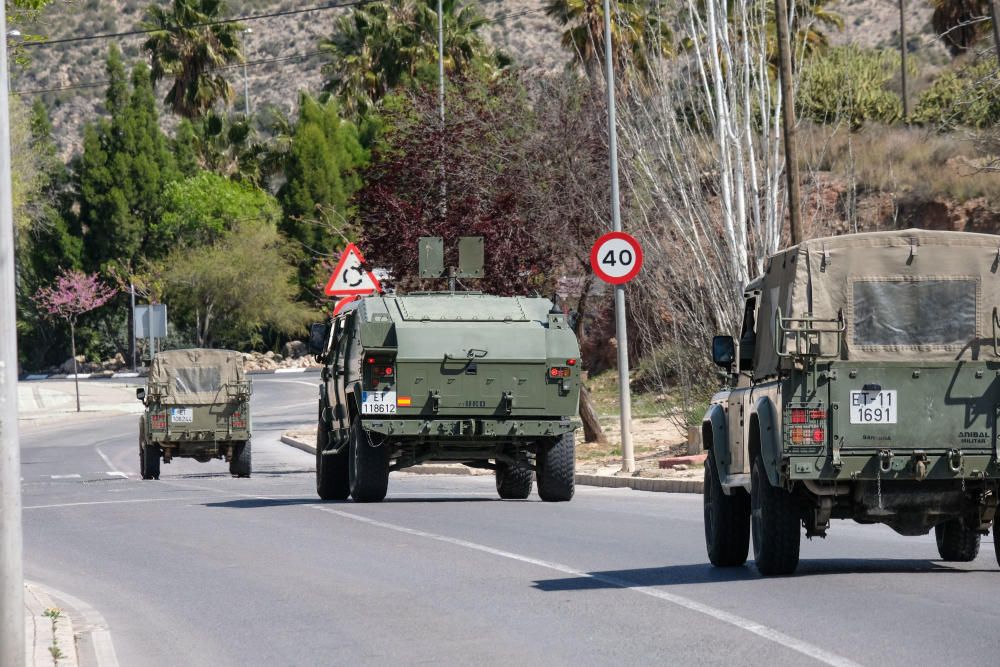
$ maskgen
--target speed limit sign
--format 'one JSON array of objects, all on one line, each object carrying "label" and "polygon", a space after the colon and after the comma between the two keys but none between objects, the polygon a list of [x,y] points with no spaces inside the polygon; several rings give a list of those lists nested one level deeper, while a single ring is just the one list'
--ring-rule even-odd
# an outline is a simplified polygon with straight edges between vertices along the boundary
[{"label": "speed limit sign", "polygon": [[597,276],[606,282],[613,284],[622,284],[628,282],[638,274],[643,262],[643,255],[642,250],[637,240],[629,234],[622,232],[610,232],[600,237],[592,247],[590,258],[591,265]]}]

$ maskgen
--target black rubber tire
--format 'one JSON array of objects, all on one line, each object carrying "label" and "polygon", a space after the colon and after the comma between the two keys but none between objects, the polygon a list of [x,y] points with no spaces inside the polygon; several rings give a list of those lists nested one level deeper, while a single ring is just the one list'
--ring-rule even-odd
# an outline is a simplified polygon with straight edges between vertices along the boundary
[{"label": "black rubber tire", "polygon": [[495,478],[497,491],[501,499],[508,500],[523,500],[528,498],[532,489],[532,471],[526,460],[520,459],[516,463],[512,464],[500,461],[496,462]]},{"label": "black rubber tire", "polygon": [[247,441],[234,444],[234,449],[229,468],[231,476],[243,478],[250,478],[252,471],[252,458],[251,443]]},{"label": "black rubber tire", "polygon": [[541,500],[549,502],[564,502],[572,499],[575,491],[575,441],[573,432],[568,432],[550,443],[540,444],[536,457],[537,492]]},{"label": "black rubber tire", "polygon": [[323,456],[322,452],[328,446],[329,434],[321,418],[317,424],[316,471],[316,487],[317,495],[323,500],[346,500],[350,494],[350,489],[349,469],[350,465],[348,449],[343,449],[339,454],[330,456]]},{"label": "black rubber tire", "polygon": [[732,495],[725,495],[713,452],[709,450],[705,463],[703,495],[705,541],[710,562],[717,567],[731,567],[742,566],[748,558],[750,542],[750,496],[742,489],[734,489]]},{"label": "black rubber tire", "polygon": [[351,426],[349,447],[350,457],[349,472],[350,496],[357,502],[381,502],[387,494],[389,471],[388,446],[375,447],[370,444],[369,437],[362,427],[360,419],[355,418]]},{"label": "black rubber tire", "polygon": [[148,443],[144,445],[140,444],[140,474],[144,480],[158,480],[160,475],[160,461],[161,451],[158,445]]},{"label": "black rubber tire", "polygon": [[968,528],[961,519],[953,519],[935,526],[936,543],[941,560],[948,562],[969,562],[975,559],[979,552],[981,541],[981,536],[977,530]]},{"label": "black rubber tire", "polygon": [[767,576],[792,574],[796,569],[799,561],[801,530],[801,520],[794,500],[790,493],[783,488],[770,486],[762,459],[758,456],[754,462],[751,478],[751,528],[755,565],[760,574]]},{"label": "black rubber tire", "polygon": [[998,525],[996,520],[994,520],[992,531],[993,535],[993,539],[995,556],[998,566],[1000,566],[1000,534],[998,534]]}]

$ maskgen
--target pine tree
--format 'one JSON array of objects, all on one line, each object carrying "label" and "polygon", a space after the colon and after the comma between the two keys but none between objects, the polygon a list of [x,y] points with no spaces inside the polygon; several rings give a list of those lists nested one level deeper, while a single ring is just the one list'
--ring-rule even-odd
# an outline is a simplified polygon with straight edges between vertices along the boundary
[{"label": "pine tree", "polygon": [[300,99],[299,117],[285,162],[284,171],[286,182],[278,193],[285,215],[280,229],[288,238],[298,243],[305,252],[305,259],[300,263],[299,278],[304,292],[312,289],[316,282],[312,274],[318,257],[331,255],[344,245],[343,239],[350,236],[351,197],[362,186],[359,170],[367,163],[367,152],[360,144],[356,126],[340,117],[339,107],[332,99],[322,102],[304,93]]}]

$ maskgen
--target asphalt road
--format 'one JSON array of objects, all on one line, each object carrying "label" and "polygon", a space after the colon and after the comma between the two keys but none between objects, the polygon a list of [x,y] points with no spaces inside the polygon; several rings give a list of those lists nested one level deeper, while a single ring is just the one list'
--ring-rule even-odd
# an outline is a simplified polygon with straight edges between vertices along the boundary
[{"label": "asphalt road", "polygon": [[490,477],[392,475],[388,500],[382,504],[322,503],[315,497],[312,456],[278,443],[280,431],[309,421],[314,414],[315,376],[255,378],[253,478],[230,479],[224,463],[178,460],[163,468],[160,482],[137,480],[137,417],[127,416],[34,425],[22,432],[26,577],[84,600],[104,615],[121,665],[332,665],[443,664],[509,665],[674,664],[997,665],[1000,573],[988,538],[977,561],[959,566],[939,563],[932,537],[902,538],[886,528],[835,522],[828,539],[805,542],[797,576],[762,580],[751,567],[723,571],[709,566],[704,552],[700,496],[579,487],[571,503],[500,502]]}]

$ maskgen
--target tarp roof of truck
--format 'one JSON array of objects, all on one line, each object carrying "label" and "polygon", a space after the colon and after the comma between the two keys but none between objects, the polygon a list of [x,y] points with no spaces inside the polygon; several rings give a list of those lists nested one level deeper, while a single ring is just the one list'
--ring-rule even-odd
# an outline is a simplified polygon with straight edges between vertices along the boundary
[{"label": "tarp roof of truck", "polygon": [[148,382],[163,385],[167,391],[163,402],[190,403],[211,403],[227,401],[226,387],[245,381],[242,354],[231,350],[193,348],[158,352],[154,358]]},{"label": "tarp roof of truck", "polygon": [[779,307],[783,317],[811,317],[835,321],[842,312],[846,323],[841,358],[857,360],[943,360],[993,358],[993,309],[1000,305],[1000,236],[962,232],[909,229],[810,239],[776,254],[767,260],[761,288],[755,356],[757,374],[771,374],[777,370],[778,358],[774,350],[774,320]]}]

